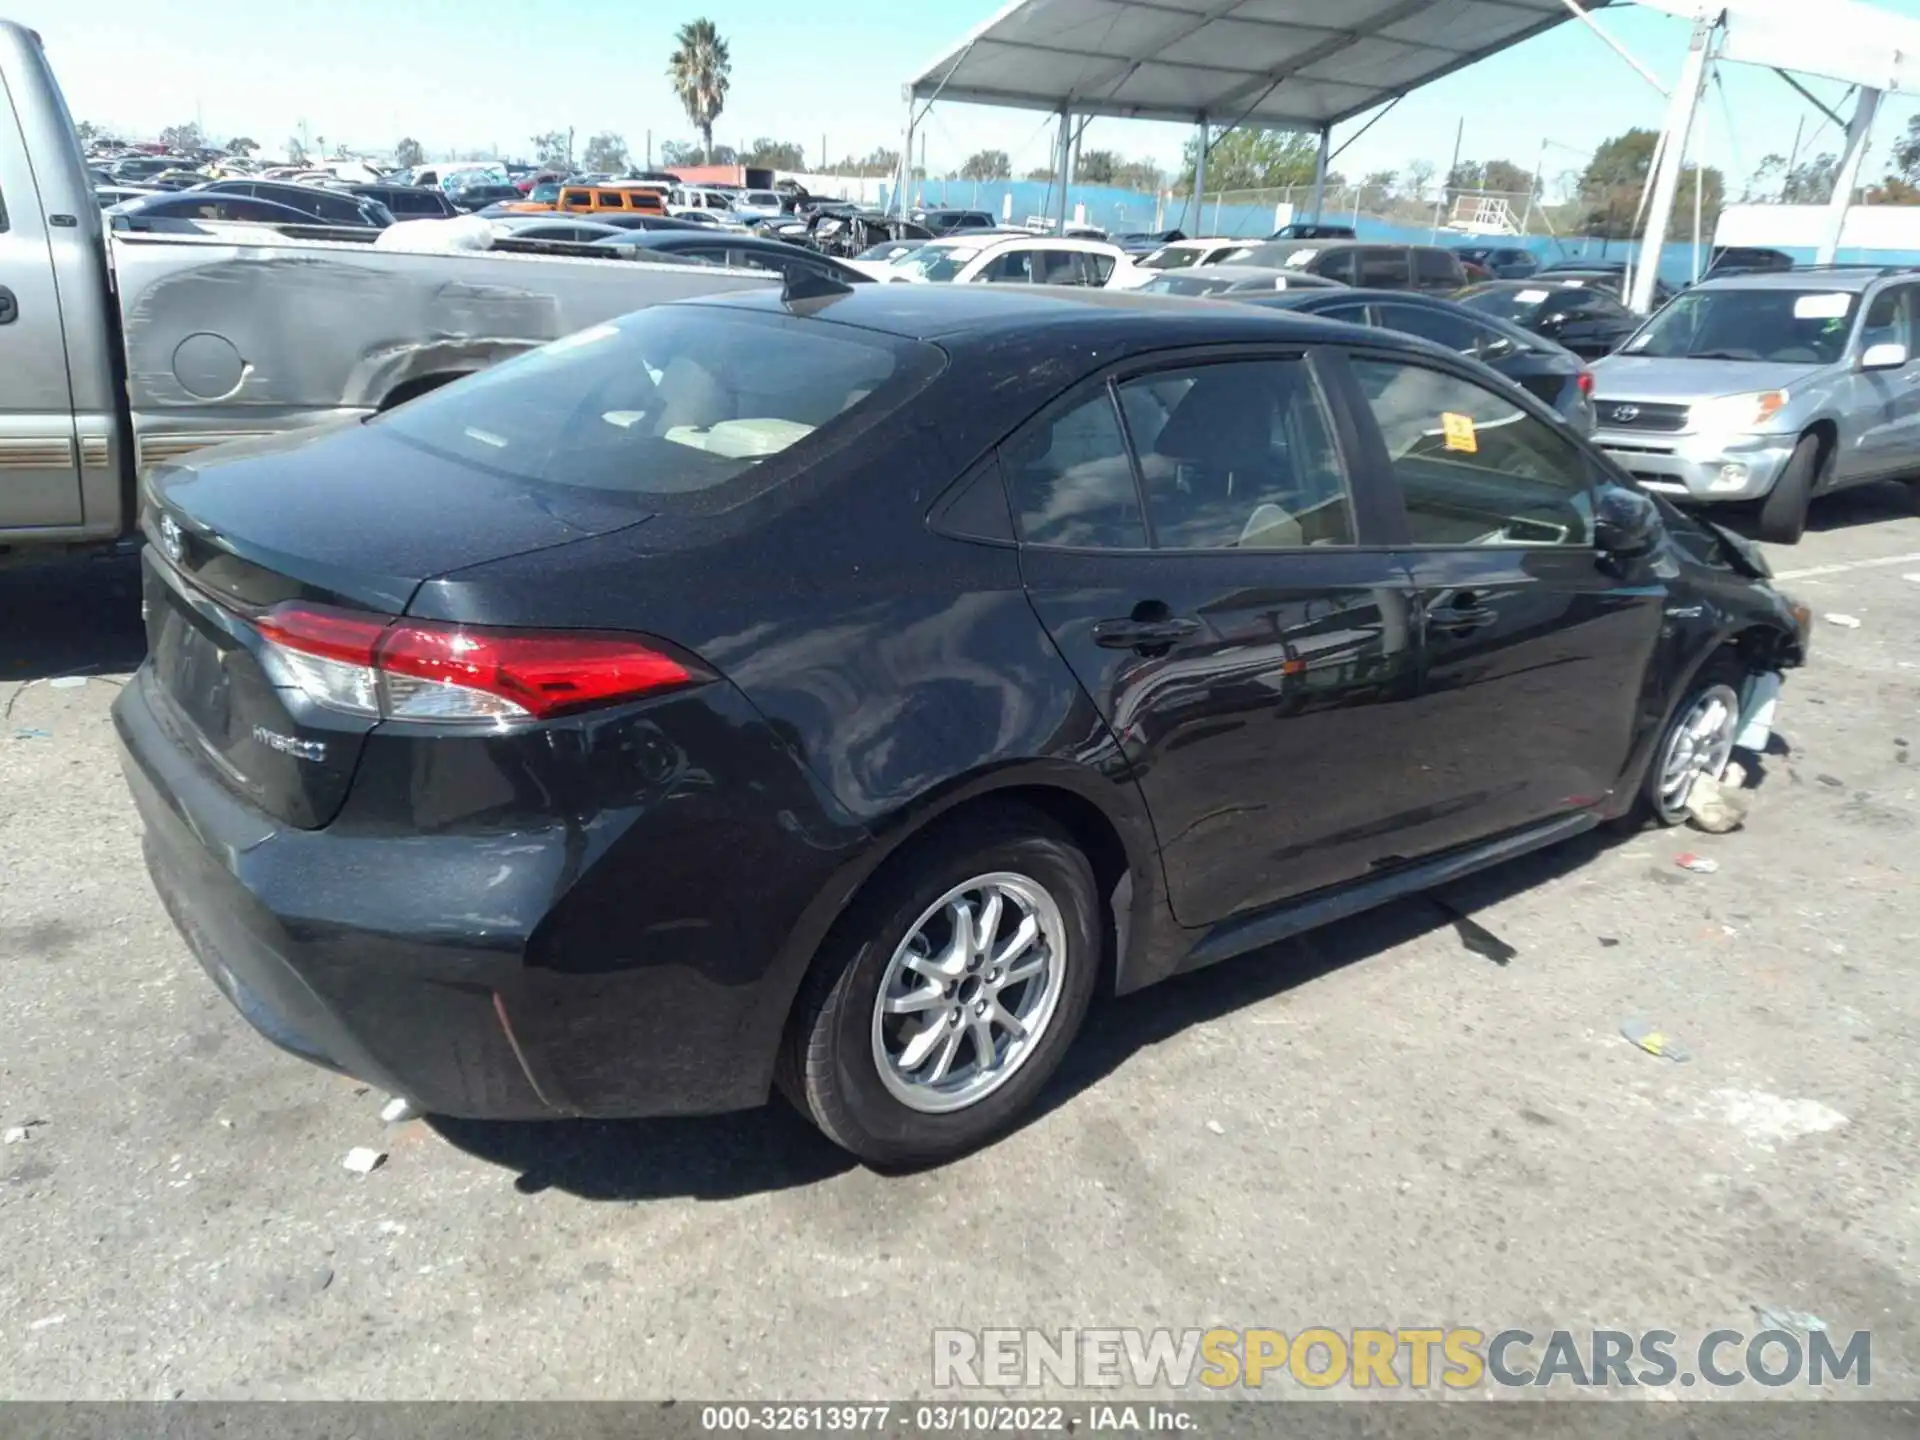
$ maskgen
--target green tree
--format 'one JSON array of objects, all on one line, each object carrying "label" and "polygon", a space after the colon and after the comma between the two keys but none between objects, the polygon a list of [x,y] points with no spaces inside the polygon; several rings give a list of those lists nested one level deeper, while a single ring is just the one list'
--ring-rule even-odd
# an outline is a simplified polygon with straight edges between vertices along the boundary
[{"label": "green tree", "polygon": [[691,166],[700,163],[700,151],[698,146],[690,142],[664,141],[660,148],[660,158],[662,166]]},{"label": "green tree", "polygon": [[[1585,217],[1584,228],[1589,234],[1605,238],[1631,238],[1645,221],[1640,214],[1642,195],[1650,179],[1658,137],[1655,131],[1635,128],[1600,143],[1582,174],[1580,188]],[[1667,233],[1669,239],[1687,238],[1692,233],[1695,192],[1698,187],[1703,229],[1710,236],[1725,198],[1724,176],[1717,168],[1694,166],[1683,168]]]},{"label": "green tree", "polygon": [[711,20],[702,18],[682,26],[676,35],[676,48],[671,58],[667,74],[692,123],[700,132],[708,163],[714,163],[712,133],[714,123],[723,110],[730,84],[730,52]]},{"label": "green tree", "polygon": [[626,170],[628,163],[628,148],[623,136],[613,132],[600,132],[589,138],[580,164],[585,171],[597,173],[610,173]]},{"label": "green tree", "polygon": [[534,150],[536,163],[547,168],[565,167],[569,161],[569,137],[567,132],[556,130],[529,137]]},{"label": "green tree", "polygon": [[81,121],[76,123],[75,130],[83,148],[89,145],[103,134],[101,128],[88,121]]},{"label": "green tree", "polygon": [[290,164],[299,165],[306,164],[308,157],[306,147],[298,136],[288,138],[286,145],[287,158]]},{"label": "green tree", "polygon": [[1112,185],[1120,163],[1113,152],[1105,150],[1092,150],[1082,152],[1075,162],[1074,174],[1076,181],[1090,185]]},{"label": "green tree", "polygon": [[196,151],[204,146],[205,142],[200,126],[195,121],[163,128],[159,136],[160,143],[169,149],[185,152]]},{"label": "green tree", "polygon": [[1057,177],[1056,170],[1050,165],[1033,167],[1023,175],[1023,179],[1029,182],[1037,182],[1052,183]]},{"label": "green tree", "polygon": [[418,140],[411,137],[403,137],[395,146],[394,155],[396,163],[402,167],[409,168],[423,165],[426,159],[424,148]]},{"label": "green tree", "polygon": [[1363,188],[1381,196],[1391,196],[1399,183],[1399,173],[1393,170],[1377,170],[1366,175],[1361,182]]},{"label": "green tree", "polygon": [[1149,160],[1133,160],[1120,163],[1114,170],[1111,183],[1117,187],[1148,194],[1157,193],[1165,184],[1166,176],[1157,164]]},{"label": "green tree", "polygon": [[[1303,133],[1243,128],[1229,132],[1211,131],[1212,141],[1207,164],[1206,183],[1208,192],[1277,188],[1312,183],[1317,159],[1317,140]],[[1183,159],[1183,189],[1192,191],[1199,152],[1198,136],[1188,140]]]},{"label": "green tree", "polygon": [[261,148],[258,142],[248,136],[243,135],[230,139],[226,147],[229,153],[243,157],[249,156]]},{"label": "green tree", "polygon": [[751,166],[793,172],[804,171],[806,167],[803,147],[798,143],[778,140],[768,137],[760,137],[755,139],[743,154],[741,163]]},{"label": "green tree", "polygon": [[989,149],[977,151],[967,158],[960,171],[960,179],[974,181],[990,181],[1010,178],[1012,172],[1010,158],[1004,150]]},{"label": "green tree", "polygon": [[900,153],[879,145],[870,151],[865,158],[857,158],[850,155],[835,164],[830,173],[847,176],[882,177],[897,175],[900,161]]}]

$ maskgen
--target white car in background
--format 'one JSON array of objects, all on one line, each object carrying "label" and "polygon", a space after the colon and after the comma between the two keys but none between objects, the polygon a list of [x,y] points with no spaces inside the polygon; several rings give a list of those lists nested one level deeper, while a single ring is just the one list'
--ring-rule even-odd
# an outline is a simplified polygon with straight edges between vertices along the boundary
[{"label": "white car in background", "polygon": [[1106,288],[1139,289],[1161,274],[1200,266],[1233,263],[1261,242],[1257,239],[1220,237],[1173,241],[1143,257],[1133,260],[1128,270],[1117,272]]},{"label": "white car in background", "polygon": [[1116,245],[1095,241],[991,232],[929,241],[890,264],[870,268],[876,279],[892,283],[1019,283],[1103,287],[1130,262]]}]

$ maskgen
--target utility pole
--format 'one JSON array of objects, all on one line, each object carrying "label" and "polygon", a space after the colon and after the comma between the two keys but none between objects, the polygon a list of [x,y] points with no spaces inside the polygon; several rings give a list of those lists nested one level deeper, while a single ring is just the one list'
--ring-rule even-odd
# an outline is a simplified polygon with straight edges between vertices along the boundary
[{"label": "utility pole", "polygon": [[570,125],[567,134],[567,148],[566,153],[567,167],[570,173],[573,167],[574,147],[574,127]]}]

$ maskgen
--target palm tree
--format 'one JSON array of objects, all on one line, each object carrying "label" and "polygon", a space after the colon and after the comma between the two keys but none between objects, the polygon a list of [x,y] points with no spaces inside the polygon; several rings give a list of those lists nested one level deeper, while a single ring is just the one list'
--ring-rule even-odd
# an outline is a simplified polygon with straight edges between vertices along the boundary
[{"label": "palm tree", "polygon": [[670,60],[668,73],[689,117],[702,134],[704,159],[711,164],[713,124],[723,109],[730,82],[730,59],[728,46],[710,20],[702,18],[681,27],[676,37],[677,47]]}]

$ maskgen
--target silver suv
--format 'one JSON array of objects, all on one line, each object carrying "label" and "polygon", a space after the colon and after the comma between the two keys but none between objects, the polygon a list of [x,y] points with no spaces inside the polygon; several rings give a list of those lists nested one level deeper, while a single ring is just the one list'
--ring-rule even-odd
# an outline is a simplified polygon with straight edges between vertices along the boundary
[{"label": "silver suv", "polygon": [[1906,478],[1920,498],[1920,362],[1914,329],[1920,314],[1920,273],[1876,268],[1818,268],[1712,279],[1677,295],[1614,353],[1594,363],[1597,443],[1649,489],[1695,502],[1759,502],[1760,538],[1788,543],[1799,540],[1813,495],[1886,478]]}]

